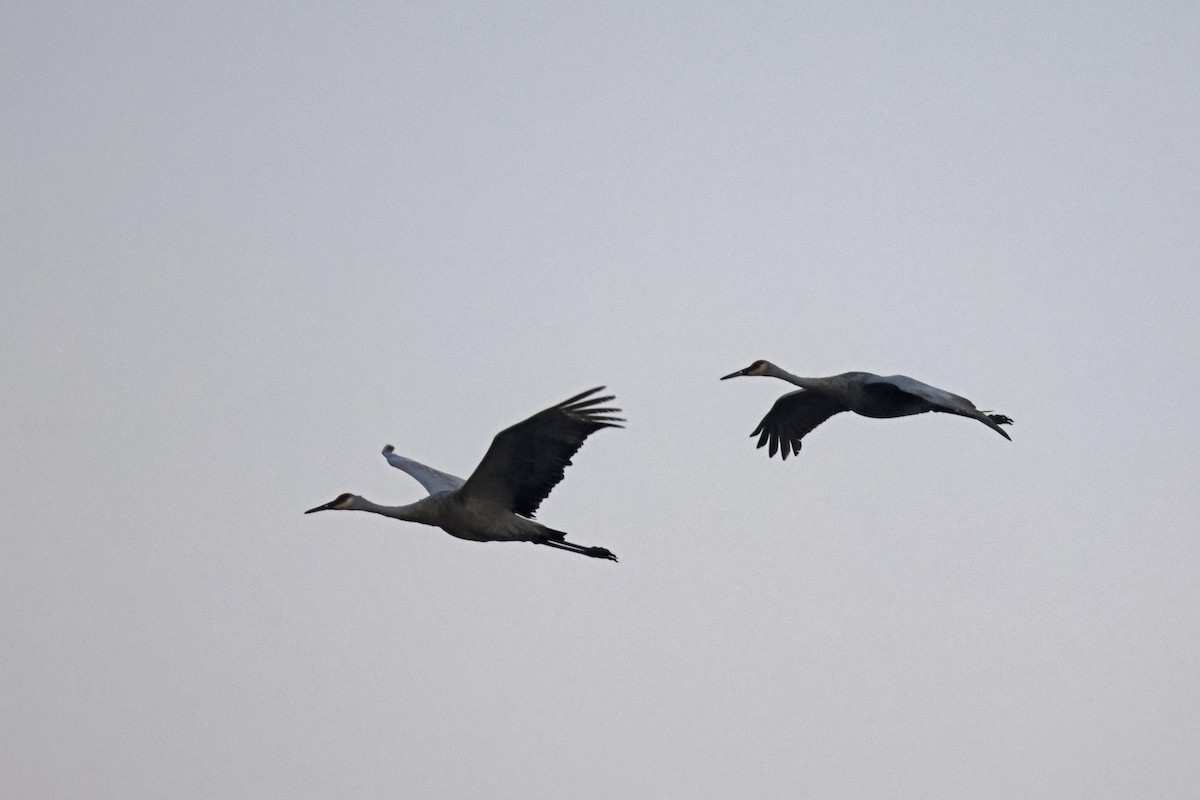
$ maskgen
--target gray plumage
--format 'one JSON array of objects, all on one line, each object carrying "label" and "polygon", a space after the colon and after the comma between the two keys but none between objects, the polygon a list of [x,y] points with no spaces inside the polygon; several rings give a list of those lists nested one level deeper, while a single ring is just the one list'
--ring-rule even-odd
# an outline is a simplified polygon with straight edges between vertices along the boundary
[{"label": "gray plumage", "polygon": [[524,541],[616,561],[616,557],[604,547],[587,547],[565,541],[565,533],[546,527],[533,519],[541,503],[564,477],[564,471],[589,435],[606,427],[622,427],[618,408],[604,407],[614,396],[593,396],[605,387],[597,387],[568,399],[500,432],[470,477],[465,480],[396,454],[391,444],[382,449],[387,462],[415,478],[431,496],[405,506],[381,506],[359,496],[346,493],[327,504],[308,510],[305,514],[326,510],[358,510],[437,527],[458,538],[474,541]]},{"label": "gray plumage", "polygon": [[1012,419],[1004,415],[980,411],[970,400],[903,375],[881,376],[864,372],[851,372],[823,378],[805,378],[788,373],[770,362],[758,360],[745,369],[723,376],[721,380],[742,376],[763,376],[780,378],[802,388],[779,397],[750,436],[759,436],[758,447],[768,446],[770,458],[778,451],[783,459],[800,451],[802,438],[819,425],[837,413],[849,411],[868,417],[889,418],[932,412],[950,413],[978,420],[1006,438],[1011,438],[999,425],[1012,425]]}]

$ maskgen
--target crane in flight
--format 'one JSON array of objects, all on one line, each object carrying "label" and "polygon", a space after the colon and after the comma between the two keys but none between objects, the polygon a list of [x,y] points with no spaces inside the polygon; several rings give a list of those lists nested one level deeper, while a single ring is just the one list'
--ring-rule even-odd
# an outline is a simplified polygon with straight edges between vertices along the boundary
[{"label": "crane in flight", "polygon": [[473,541],[515,541],[530,542],[598,558],[616,561],[616,556],[604,547],[587,547],[566,541],[564,532],[548,528],[533,519],[542,501],[563,478],[565,469],[590,434],[605,427],[623,428],[618,408],[604,407],[614,396],[594,396],[605,388],[599,386],[542,411],[500,432],[470,477],[465,480],[396,454],[390,444],[381,451],[390,464],[415,478],[430,495],[407,506],[381,506],[355,494],[343,493],[330,502],[304,512],[308,514],[328,510],[356,510],[438,527],[457,538]]},{"label": "crane in flight", "polygon": [[950,413],[978,420],[1006,438],[1011,438],[1000,426],[1013,424],[1006,415],[979,411],[970,400],[903,375],[881,376],[864,372],[850,372],[830,377],[807,378],[794,375],[765,360],[757,360],[748,367],[725,376],[721,380],[742,376],[763,376],[779,378],[802,388],[779,397],[750,436],[760,436],[757,447],[769,446],[769,458],[780,451],[782,459],[800,452],[802,438],[819,425],[837,413],[851,411],[867,417],[890,418],[930,412]]}]

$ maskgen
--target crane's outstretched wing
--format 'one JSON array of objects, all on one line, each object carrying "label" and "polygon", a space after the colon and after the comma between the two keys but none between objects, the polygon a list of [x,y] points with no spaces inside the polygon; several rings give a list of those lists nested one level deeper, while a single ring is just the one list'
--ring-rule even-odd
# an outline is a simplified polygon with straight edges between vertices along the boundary
[{"label": "crane's outstretched wing", "polygon": [[534,516],[540,504],[563,478],[565,468],[590,434],[605,427],[622,427],[624,420],[615,416],[621,410],[611,407],[597,407],[612,400],[613,396],[593,397],[605,387],[597,387],[538,413],[496,435],[491,446],[460,491],[464,501],[493,504],[530,518]]},{"label": "crane's outstretched wing", "polygon": [[931,411],[950,413],[979,420],[1007,439],[1012,439],[999,425],[1012,424],[1012,419],[1002,414],[987,413],[977,409],[973,402],[964,397],[949,392],[904,375],[883,376],[864,384],[864,390],[890,392],[899,391],[928,403]]},{"label": "crane's outstretched wing", "polygon": [[760,436],[757,447],[769,446],[769,457],[774,457],[778,449],[784,461],[790,453],[799,454],[801,447],[801,439],[816,427],[837,413],[847,410],[844,406],[819,394],[802,389],[780,396],[750,436]]},{"label": "crane's outstretched wing", "polygon": [[407,458],[396,454],[392,445],[388,444],[383,448],[382,453],[387,460],[392,466],[405,472],[418,481],[426,490],[430,494],[457,490],[465,483],[464,479],[449,474]]},{"label": "crane's outstretched wing", "polygon": [[904,375],[881,376],[864,383],[865,389],[888,391],[892,387],[929,403],[936,407],[930,410],[945,410],[954,413],[965,413],[969,415],[978,410],[970,400]]}]

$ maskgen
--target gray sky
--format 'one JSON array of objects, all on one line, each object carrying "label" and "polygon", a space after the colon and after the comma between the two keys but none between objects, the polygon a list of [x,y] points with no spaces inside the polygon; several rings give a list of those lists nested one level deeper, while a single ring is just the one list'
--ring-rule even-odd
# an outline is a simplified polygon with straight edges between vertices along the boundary
[{"label": "gray sky", "polygon": [[[620,798],[1180,798],[1200,795],[1200,515],[1196,306],[1200,300],[1200,13],[1194,3],[359,4],[291,7],[254,1],[211,4],[23,3],[0,25],[0,253],[1,483],[0,795],[47,798]],[[399,504],[423,493],[379,456],[381,445],[466,476],[499,429],[600,382],[615,391],[630,425],[590,438],[539,518],[622,557],[617,565],[523,544],[480,544],[365,514],[300,515],[344,490]],[[808,376],[857,370],[910,374],[1016,418],[1011,444],[972,421],[937,414],[889,421],[840,416],[812,433],[799,459],[769,461],[747,436],[785,384],[761,379],[716,380],[760,357]]]}]

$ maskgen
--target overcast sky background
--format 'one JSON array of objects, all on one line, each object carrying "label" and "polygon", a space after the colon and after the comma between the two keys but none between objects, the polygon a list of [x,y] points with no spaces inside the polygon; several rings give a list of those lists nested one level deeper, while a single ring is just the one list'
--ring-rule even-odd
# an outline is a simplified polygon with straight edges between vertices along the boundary
[{"label": "overcast sky background", "polygon": [[[1200,796],[1200,469],[1196,311],[1200,295],[1200,14],[1195,3],[371,3],[18,3],[0,25],[1,486],[0,793],[10,797],[332,798],[1115,798]],[[501,428],[598,383],[615,391],[629,427],[592,436],[538,518],[620,555],[619,565],[529,545],[462,543],[439,530],[360,514],[300,514],[346,490],[398,505],[423,493],[379,456],[382,445],[465,477]],[[909,374],[1015,418],[1011,444],[974,421],[942,415],[880,421],[842,415],[810,434],[800,458],[770,461],[747,435],[786,384],[756,378],[717,382],[759,357],[806,376],[856,370]]]}]

